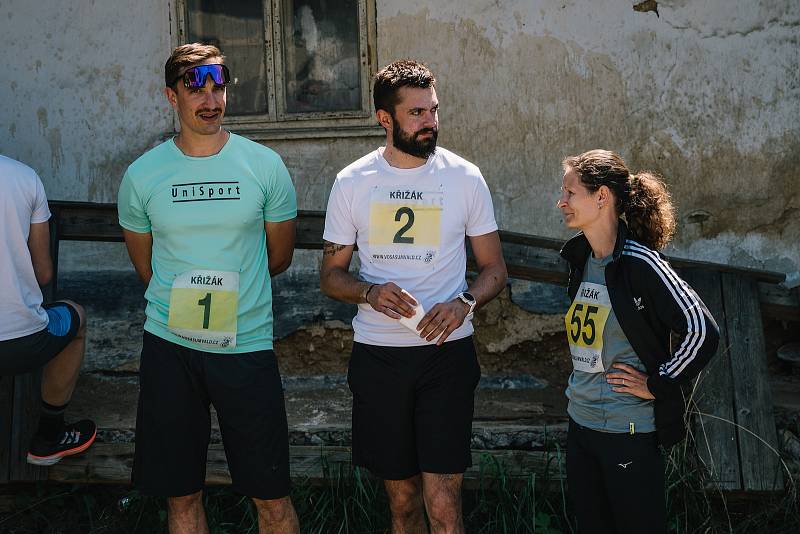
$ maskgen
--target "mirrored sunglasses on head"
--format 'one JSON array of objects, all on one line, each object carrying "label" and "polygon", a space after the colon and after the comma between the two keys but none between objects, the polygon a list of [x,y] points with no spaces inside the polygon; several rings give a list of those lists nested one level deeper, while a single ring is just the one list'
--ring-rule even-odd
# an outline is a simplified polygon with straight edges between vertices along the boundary
[{"label": "mirrored sunglasses on head", "polygon": [[227,85],[230,81],[230,76],[228,68],[222,64],[210,64],[193,67],[187,70],[178,80],[182,79],[186,88],[202,88],[205,84],[207,77],[210,76],[215,84],[220,85]]}]

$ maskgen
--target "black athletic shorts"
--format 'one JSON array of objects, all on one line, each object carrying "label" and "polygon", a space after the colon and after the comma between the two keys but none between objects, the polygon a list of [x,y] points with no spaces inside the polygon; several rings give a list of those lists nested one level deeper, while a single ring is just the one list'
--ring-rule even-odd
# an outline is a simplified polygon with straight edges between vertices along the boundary
[{"label": "black athletic shorts", "polygon": [[421,472],[448,474],[463,473],[471,464],[470,442],[475,390],[480,377],[480,369],[471,336],[463,339],[446,342],[441,346],[389,347],[354,343],[348,371],[348,382],[353,395],[353,464],[367,468],[382,479],[391,480],[407,479]]},{"label": "black athletic shorts", "polygon": [[59,301],[43,306],[49,317],[48,326],[38,332],[15,339],[0,341],[0,375],[14,375],[26,373],[43,366],[65,349],[68,344],[75,338],[80,327],[80,318],[76,309],[68,303]]},{"label": "black athletic shorts", "polygon": [[143,494],[173,498],[201,491],[205,483],[207,454],[211,429],[210,404],[216,409],[233,488],[238,494],[261,499],[275,499],[287,496],[289,492],[289,459],[288,430],[282,385],[274,352],[270,350],[236,354],[219,354],[190,349],[165,340],[145,331],[139,373],[140,390],[136,426],[135,452],[132,481]]},{"label": "black athletic shorts", "polygon": [[602,432],[583,427],[570,418],[566,456],[566,464],[568,492],[578,524],[578,532],[595,534],[634,533],[662,534],[666,532],[665,468],[662,450],[659,446],[656,432],[630,434]]}]

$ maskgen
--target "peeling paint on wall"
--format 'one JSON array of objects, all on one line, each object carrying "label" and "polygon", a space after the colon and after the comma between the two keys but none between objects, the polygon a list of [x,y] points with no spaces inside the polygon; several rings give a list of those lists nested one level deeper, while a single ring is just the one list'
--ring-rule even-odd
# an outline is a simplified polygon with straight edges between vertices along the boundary
[{"label": "peeling paint on wall", "polygon": [[[0,153],[23,161],[40,173],[50,199],[114,202],[124,167],[172,127],[172,118],[168,105],[158,106],[161,97],[158,76],[170,47],[166,3],[161,0],[147,0],[133,4],[113,2],[72,2],[7,0],[2,8],[9,16],[1,18],[0,45],[19,73],[13,80],[0,79],[0,96],[5,104],[0,111],[0,124],[9,125],[9,136],[0,136]],[[119,15],[123,12],[130,23],[119,24]],[[41,18],[43,11],[51,16]],[[146,72],[153,73],[149,81]]]},{"label": "peeling paint on wall", "polygon": [[659,17],[658,9],[658,5],[656,0],[646,0],[633,5],[633,9],[634,11],[646,13],[647,12],[654,12]]},{"label": "peeling paint on wall", "polygon": [[[493,192],[500,227],[526,233],[563,237],[569,236],[553,206],[560,183],[560,159],[598,146],[618,150],[635,170],[650,169],[662,174],[671,188],[681,223],[669,254],[790,271],[800,266],[800,234],[796,214],[800,206],[800,91],[797,26],[800,7],[768,2],[736,2],[725,9],[688,2],[658,2],[659,17],[643,17],[623,3],[607,2],[579,3],[563,2],[559,9],[520,1],[502,1],[497,9],[486,11],[477,0],[435,6],[419,1],[379,2],[379,64],[403,56],[426,60],[439,77],[441,143],[480,165]],[[688,216],[700,209],[711,214],[703,224],[693,223]],[[759,245],[745,247],[749,239]]]},{"label": "peeling paint on wall", "polygon": [[[404,56],[426,60],[438,75],[441,105],[441,144],[479,164],[492,190],[499,224],[509,230],[561,238],[569,236],[553,206],[558,191],[562,156],[598,147],[617,149],[634,169],[651,169],[664,175],[676,201],[680,223],[676,241],[666,252],[681,256],[789,271],[800,267],[800,57],[800,2],[745,1],[700,3],[687,0],[564,2],[518,0],[400,1],[376,0],[379,65]],[[124,167],[173,129],[173,116],[161,93],[161,68],[171,46],[170,1],[148,0],[131,4],[117,0],[104,3],[6,0],[0,44],[24,76],[0,82],[0,95],[5,103],[0,116],[10,135],[0,137],[0,152],[32,165],[41,175],[51,198],[113,202]],[[332,181],[337,171],[379,144],[377,138],[269,141],[285,160],[296,182],[300,209],[324,209]],[[123,7],[129,24],[115,24]],[[44,11],[54,14],[43,21],[38,15]]]}]

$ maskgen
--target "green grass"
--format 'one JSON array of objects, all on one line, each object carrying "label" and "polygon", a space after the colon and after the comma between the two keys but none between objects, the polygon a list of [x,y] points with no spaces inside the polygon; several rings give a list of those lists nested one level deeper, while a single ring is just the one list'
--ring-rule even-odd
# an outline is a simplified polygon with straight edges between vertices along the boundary
[{"label": "green grass", "polygon": [[[795,534],[800,531],[800,506],[795,479],[791,470],[783,461],[785,488],[784,493],[733,493],[723,491],[709,475],[702,461],[695,452],[694,435],[690,432],[687,440],[673,447],[666,458],[667,496],[669,531],[680,534],[725,532],[739,534],[761,533],[780,534]],[[765,454],[779,454],[776,450],[765,449]]]},{"label": "green grass", "polygon": [[486,455],[481,459],[480,470],[482,475],[477,490],[466,492],[464,497],[465,523],[468,532],[482,534],[499,534],[536,533],[547,534],[569,532],[573,530],[567,519],[569,514],[566,505],[566,489],[563,482],[564,463],[561,453],[557,450],[555,461],[548,465],[543,472],[529,474],[523,478],[507,476],[507,468],[494,457]]},{"label": "green grass", "polygon": [[[163,500],[143,496],[123,486],[67,485],[41,483],[0,487],[0,534],[157,533],[166,532],[166,513]],[[727,532],[738,533],[797,533],[800,519],[793,479],[789,479],[787,494],[733,501],[710,484],[689,443],[672,449],[668,457],[667,478],[670,531],[678,534]],[[574,528],[570,523],[563,473],[563,457],[556,451],[555,459],[544,471],[523,477],[510,477],[504,465],[488,455],[481,459],[480,468],[483,476],[464,493],[464,515],[467,532],[481,534],[571,533]],[[301,520],[302,532],[312,534],[361,534],[386,532],[389,527],[388,504],[381,483],[362,470],[338,464],[325,467],[326,484],[295,483],[292,498]],[[216,534],[257,533],[255,512],[249,500],[233,493],[226,487],[212,487],[206,491],[205,502],[211,532]]]}]

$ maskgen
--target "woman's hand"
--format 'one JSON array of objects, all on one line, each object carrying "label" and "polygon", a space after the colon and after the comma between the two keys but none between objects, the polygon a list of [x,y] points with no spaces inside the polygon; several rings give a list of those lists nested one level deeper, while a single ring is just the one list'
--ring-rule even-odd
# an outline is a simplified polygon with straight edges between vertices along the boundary
[{"label": "woman's hand", "polygon": [[646,400],[651,400],[655,398],[649,390],[647,386],[647,381],[648,375],[639,371],[630,365],[620,363],[616,363],[611,366],[622,371],[621,372],[607,373],[606,378],[608,383],[613,386],[611,391],[627,393]]}]

